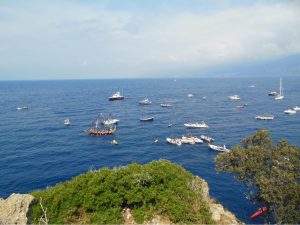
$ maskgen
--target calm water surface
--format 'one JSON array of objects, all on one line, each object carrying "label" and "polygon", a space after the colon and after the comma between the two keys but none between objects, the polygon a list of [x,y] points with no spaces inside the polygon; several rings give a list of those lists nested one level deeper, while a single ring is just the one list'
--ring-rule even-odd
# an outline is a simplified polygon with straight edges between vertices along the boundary
[{"label": "calm water surface", "polygon": [[[279,78],[207,79],[180,79],[176,81],[170,79],[160,80],[94,80],[72,81],[28,81],[0,82],[0,147],[0,197],[6,197],[13,192],[24,193],[54,185],[86,171],[92,166],[96,168],[120,166],[133,162],[145,163],[162,158],[178,163],[191,172],[204,178],[209,184],[211,195],[246,223],[261,223],[261,220],[252,221],[247,218],[259,207],[254,206],[245,198],[245,187],[226,174],[216,174],[214,162],[217,153],[209,150],[206,144],[180,147],[169,145],[163,140],[167,137],[192,133],[197,135],[208,134],[216,139],[216,144],[231,146],[240,142],[243,137],[254,133],[257,129],[266,128],[270,130],[272,137],[276,140],[283,138],[296,145],[300,146],[300,113],[291,116],[283,114],[283,110],[300,104],[300,77],[283,78],[285,97],[284,101],[277,101],[266,95],[270,90],[279,90]],[[115,137],[89,137],[83,132],[95,118],[98,113],[111,114],[120,121]],[[198,122],[203,120],[209,125],[208,129],[188,130],[182,125],[187,122]],[[118,90],[123,91],[126,100],[109,102],[108,97]],[[270,112],[276,118],[272,121],[256,121],[254,116]],[[146,97],[152,100],[152,105],[139,107],[138,102]],[[140,123],[139,117],[154,116],[155,120],[150,123]],[[239,101],[231,101],[226,97],[237,93],[243,98]],[[173,104],[173,108],[163,108],[158,104],[167,102]],[[71,127],[64,127],[63,122],[66,117],[72,121]],[[29,105],[29,110],[16,110],[17,105]],[[241,109],[234,107],[242,103],[247,103],[248,107]],[[109,144],[112,139],[118,139],[119,146]],[[153,144],[154,139],[159,139],[161,144]],[[193,98],[186,97],[190,93],[194,94]],[[166,127],[170,123],[174,125],[170,128]],[[253,83],[256,88],[249,88]],[[206,95],[206,100],[201,99]]]}]

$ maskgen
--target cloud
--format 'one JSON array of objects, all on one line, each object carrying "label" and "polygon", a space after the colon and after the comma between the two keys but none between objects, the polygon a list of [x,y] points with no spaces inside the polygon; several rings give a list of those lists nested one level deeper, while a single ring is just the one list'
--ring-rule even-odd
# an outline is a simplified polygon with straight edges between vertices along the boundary
[{"label": "cloud", "polygon": [[6,79],[7,73],[16,74],[24,73],[28,75],[39,74],[45,76],[40,78],[59,78],[57,74],[61,74],[63,78],[98,78],[112,76],[118,77],[156,75],[163,75],[168,71],[185,71],[190,69],[200,71],[207,68],[246,63],[251,63],[279,58],[300,53],[300,5],[296,2],[274,2],[256,3],[249,6],[237,5],[228,6],[214,10],[201,10],[202,1],[194,8],[190,5],[181,10],[168,1],[161,4],[161,8],[145,10],[123,8],[112,8],[104,4],[93,4],[88,1],[27,1],[21,4],[13,3],[3,4],[0,10],[0,68],[0,79]]}]

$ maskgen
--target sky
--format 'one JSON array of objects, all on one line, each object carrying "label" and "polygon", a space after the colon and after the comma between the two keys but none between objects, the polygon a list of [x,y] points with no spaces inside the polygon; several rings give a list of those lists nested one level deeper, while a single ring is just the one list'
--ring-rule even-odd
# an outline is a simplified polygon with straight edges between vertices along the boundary
[{"label": "sky", "polygon": [[0,0],[0,80],[63,79],[127,78],[160,77],[172,76],[176,77],[195,76],[202,74],[213,68],[232,67],[245,64],[252,64],[281,59],[294,55],[300,54],[300,0],[291,1],[287,0],[278,1],[268,0],[264,1],[252,0],[237,1],[221,0],[79,0]]}]

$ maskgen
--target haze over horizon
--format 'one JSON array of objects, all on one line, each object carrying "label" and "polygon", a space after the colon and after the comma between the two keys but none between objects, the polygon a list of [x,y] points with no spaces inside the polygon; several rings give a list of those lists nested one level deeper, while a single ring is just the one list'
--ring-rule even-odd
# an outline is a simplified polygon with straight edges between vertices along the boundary
[{"label": "haze over horizon", "polygon": [[[261,65],[265,67],[277,67],[277,71],[287,71],[289,67],[293,67],[287,74],[300,74],[300,1],[251,1],[247,0],[238,2],[230,0],[216,1],[192,0],[188,1],[178,0],[157,0],[147,1],[119,0],[86,1],[82,0],[46,0],[42,1],[32,0],[23,1],[18,0],[0,2],[0,80],[65,79],[133,78],[156,77],[182,77],[213,76],[216,72],[239,75],[248,67],[252,71],[260,72]],[[272,75],[272,68],[268,73]]]}]

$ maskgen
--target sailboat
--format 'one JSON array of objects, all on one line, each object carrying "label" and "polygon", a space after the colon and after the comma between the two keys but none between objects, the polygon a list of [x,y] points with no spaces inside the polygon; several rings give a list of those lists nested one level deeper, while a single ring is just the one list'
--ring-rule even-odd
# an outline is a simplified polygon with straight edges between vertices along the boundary
[{"label": "sailboat", "polygon": [[275,100],[280,100],[284,99],[283,91],[282,84],[282,78],[280,78],[280,88],[279,93],[275,98]]},{"label": "sailboat", "polygon": [[116,129],[116,127],[105,127],[101,126],[100,114],[98,114],[97,118],[92,123],[91,127],[85,131],[88,135],[102,136],[103,135],[113,135],[115,133]]}]

